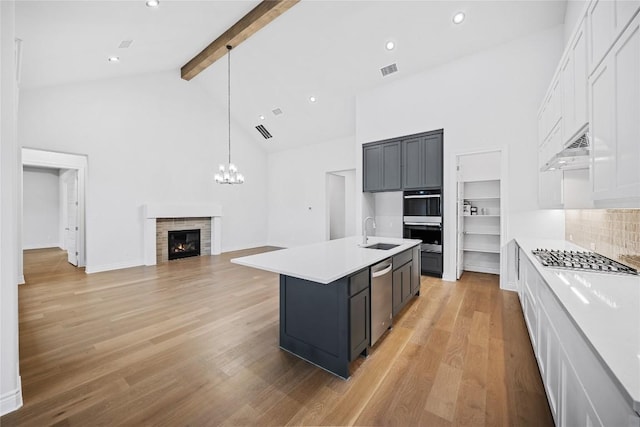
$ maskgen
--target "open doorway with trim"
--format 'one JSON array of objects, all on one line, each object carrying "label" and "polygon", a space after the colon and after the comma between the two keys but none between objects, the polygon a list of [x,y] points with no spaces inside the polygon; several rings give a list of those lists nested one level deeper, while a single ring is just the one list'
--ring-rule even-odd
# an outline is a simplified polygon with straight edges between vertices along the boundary
[{"label": "open doorway with trim", "polygon": [[355,173],[355,169],[327,172],[326,175],[326,240],[332,240],[355,235]]},{"label": "open doorway with trim", "polygon": [[456,242],[456,276],[459,280],[464,271],[480,272],[500,275],[501,286],[504,286],[505,275],[501,274],[505,267],[506,221],[507,192],[506,187],[507,156],[504,148],[490,149],[457,153],[456,158],[457,213]]},{"label": "open doorway with trim", "polygon": [[[63,153],[27,148],[22,148],[23,177],[22,212],[22,240],[24,249],[42,247],[57,242],[57,246],[67,251],[67,261],[77,267],[86,267],[86,215],[87,159],[86,155]],[[39,233],[38,227],[53,221],[57,222],[57,229],[50,233]],[[39,213],[37,209],[43,202],[47,205]],[[51,211],[46,221],[41,217]],[[39,243],[37,238],[44,239]],[[57,213],[51,210],[57,208]],[[47,228],[51,231],[54,226]],[[42,186],[48,186],[45,190]]]}]

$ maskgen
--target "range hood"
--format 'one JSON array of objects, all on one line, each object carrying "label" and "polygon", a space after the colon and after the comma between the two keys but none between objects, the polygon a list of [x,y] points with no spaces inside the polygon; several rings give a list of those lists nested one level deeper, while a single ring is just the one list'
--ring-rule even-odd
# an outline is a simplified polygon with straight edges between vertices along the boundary
[{"label": "range hood", "polygon": [[590,151],[589,133],[585,130],[580,132],[575,140],[561,151],[551,158],[540,170],[543,171],[564,170],[585,169],[589,169]]}]

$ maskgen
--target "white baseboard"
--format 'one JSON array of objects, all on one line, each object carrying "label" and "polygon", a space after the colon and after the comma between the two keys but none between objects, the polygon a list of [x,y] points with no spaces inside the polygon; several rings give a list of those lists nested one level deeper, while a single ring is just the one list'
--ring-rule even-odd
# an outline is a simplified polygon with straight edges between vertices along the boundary
[{"label": "white baseboard", "polygon": [[57,243],[48,243],[28,244],[24,244],[22,249],[25,250],[39,249],[60,248],[60,244],[56,242]]},{"label": "white baseboard", "polygon": [[452,282],[456,282],[457,280],[456,276],[455,275],[443,274],[442,280],[445,281]]},{"label": "white baseboard", "polygon": [[7,392],[0,396],[0,416],[4,415],[10,412],[12,412],[20,408],[23,404],[21,389],[21,379],[22,378],[18,377],[18,388],[14,390]]},{"label": "white baseboard", "polygon": [[25,284],[25,278],[23,274],[20,274],[18,278],[18,285],[22,285]]},{"label": "white baseboard", "polygon": [[135,261],[118,263],[98,265],[87,265],[85,268],[85,273],[92,274],[107,271],[116,270],[140,266],[144,266],[143,260],[137,260]]},{"label": "white baseboard", "polygon": [[222,253],[238,251],[247,249],[251,249],[259,247],[272,246],[263,242],[261,243],[256,243],[252,244],[240,245],[229,247],[223,247],[222,249]]}]

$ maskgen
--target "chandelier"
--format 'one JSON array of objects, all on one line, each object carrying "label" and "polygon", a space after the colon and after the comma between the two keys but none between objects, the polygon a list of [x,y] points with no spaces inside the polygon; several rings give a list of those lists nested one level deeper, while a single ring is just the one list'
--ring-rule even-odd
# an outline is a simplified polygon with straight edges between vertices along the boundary
[{"label": "chandelier", "polygon": [[215,174],[215,182],[219,184],[242,184],[244,181],[244,176],[238,171],[236,166],[231,161],[231,100],[230,67],[230,58],[232,46],[228,44],[226,47],[228,51],[228,163],[226,166],[221,164],[219,167],[219,172]]}]

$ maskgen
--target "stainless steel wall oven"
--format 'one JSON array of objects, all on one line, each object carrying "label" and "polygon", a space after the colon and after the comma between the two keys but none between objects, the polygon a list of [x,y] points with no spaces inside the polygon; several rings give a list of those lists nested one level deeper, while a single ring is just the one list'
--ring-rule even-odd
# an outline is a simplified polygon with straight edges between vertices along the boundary
[{"label": "stainless steel wall oven", "polygon": [[442,277],[442,253],[443,249],[442,242],[442,195],[440,189],[404,191],[403,208],[403,238],[421,240],[422,273]]}]

